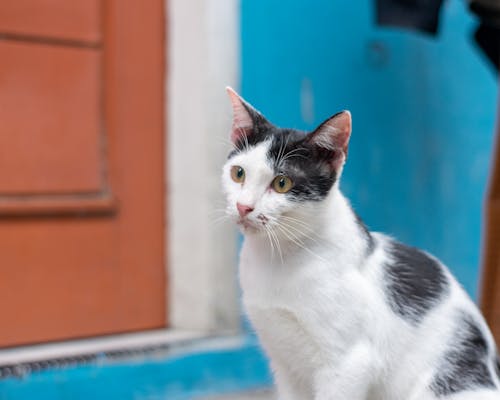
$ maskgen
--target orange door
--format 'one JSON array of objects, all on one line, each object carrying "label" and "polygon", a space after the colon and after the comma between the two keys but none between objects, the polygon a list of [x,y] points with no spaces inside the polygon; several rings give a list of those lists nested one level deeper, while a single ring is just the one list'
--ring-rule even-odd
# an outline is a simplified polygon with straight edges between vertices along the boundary
[{"label": "orange door", "polygon": [[165,223],[163,118],[164,108],[164,0],[0,0],[0,320],[0,347],[161,327],[166,325],[164,234]]}]

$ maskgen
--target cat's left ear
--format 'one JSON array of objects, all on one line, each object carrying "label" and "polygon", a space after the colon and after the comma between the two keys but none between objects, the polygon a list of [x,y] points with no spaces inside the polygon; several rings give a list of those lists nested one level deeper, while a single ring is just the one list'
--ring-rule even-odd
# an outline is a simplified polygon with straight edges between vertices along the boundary
[{"label": "cat's left ear", "polygon": [[307,142],[310,144],[319,148],[330,152],[332,159],[332,163],[334,167],[341,166],[347,157],[348,146],[352,128],[352,119],[349,111],[341,111],[323,122],[318,128],[308,135]]},{"label": "cat's left ear", "polygon": [[240,141],[246,141],[251,135],[255,134],[256,129],[256,125],[260,125],[266,122],[265,118],[247,102],[242,98],[230,87],[226,87],[226,90],[229,96],[233,112],[233,119],[231,131],[231,140],[235,145]]}]

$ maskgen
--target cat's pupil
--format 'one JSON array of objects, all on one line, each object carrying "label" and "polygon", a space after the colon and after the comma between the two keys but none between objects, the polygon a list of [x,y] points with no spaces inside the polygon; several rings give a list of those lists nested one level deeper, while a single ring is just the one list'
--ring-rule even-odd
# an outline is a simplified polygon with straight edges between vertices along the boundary
[{"label": "cat's pupil", "polygon": [[285,185],[285,179],[282,177],[279,181],[279,185],[282,189]]},{"label": "cat's pupil", "polygon": [[243,170],[240,166],[237,171],[237,177],[240,178],[243,176]]}]

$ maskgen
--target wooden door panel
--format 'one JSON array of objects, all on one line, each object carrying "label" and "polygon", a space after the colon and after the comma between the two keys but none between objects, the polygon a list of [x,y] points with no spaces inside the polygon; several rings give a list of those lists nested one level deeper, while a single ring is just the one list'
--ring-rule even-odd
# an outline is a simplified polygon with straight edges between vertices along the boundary
[{"label": "wooden door panel", "polygon": [[[14,220],[0,224],[1,249],[8,249],[9,258],[2,257],[0,288],[0,311],[3,321],[11,321],[8,327],[0,330],[0,343],[9,346],[26,344],[34,340],[38,342],[163,327],[165,322],[164,303],[164,267],[157,255],[162,253],[161,238],[142,244],[144,231],[139,231],[124,243],[117,226],[110,223],[108,218],[95,217],[78,220],[64,218],[60,220],[42,219],[35,224],[29,220]],[[143,250],[150,250],[152,254],[144,254]]]},{"label": "wooden door panel", "polygon": [[[66,41],[68,34],[54,31],[55,39],[1,36],[3,16],[0,16],[0,179],[0,313],[2,320],[0,347],[164,327],[166,323],[164,152],[164,1],[109,0],[102,3],[102,42],[92,45]],[[33,10],[42,5],[70,4],[78,8],[88,1],[22,0],[17,3]],[[14,2],[0,0],[0,14],[10,7],[15,8]],[[42,32],[36,23],[27,32]],[[67,14],[60,12],[56,19]]]},{"label": "wooden door panel", "polygon": [[99,192],[103,185],[103,143],[100,109],[100,55],[97,50],[11,41],[0,41],[0,119],[5,134],[0,135],[0,194],[35,194]]},{"label": "wooden door panel", "polygon": [[101,0],[0,0],[0,33],[5,34],[50,37],[60,39],[96,42],[101,39]]},{"label": "wooden door panel", "polygon": [[45,219],[34,223],[28,220],[4,222],[0,226],[0,236],[3,248],[9,248],[9,260],[3,259],[0,291],[3,295],[0,304],[0,314],[8,321],[16,321],[0,331],[0,343],[21,344],[26,342],[27,331],[34,330],[39,341],[54,340],[66,337],[76,337],[95,332],[96,323],[100,327],[100,331],[104,333],[117,329],[120,325],[120,318],[115,312],[121,296],[115,296],[119,283],[114,277],[117,273],[116,252],[117,243],[113,241],[113,228],[107,220],[99,219],[76,221],[70,219],[56,220]]}]

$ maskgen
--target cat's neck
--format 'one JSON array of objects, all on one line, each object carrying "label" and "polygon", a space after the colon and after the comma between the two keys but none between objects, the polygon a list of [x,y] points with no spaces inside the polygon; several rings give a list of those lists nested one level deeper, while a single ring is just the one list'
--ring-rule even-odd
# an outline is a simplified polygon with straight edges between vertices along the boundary
[{"label": "cat's neck", "polygon": [[355,263],[362,262],[367,254],[371,252],[373,247],[373,239],[370,233],[366,228],[363,223],[355,213],[346,197],[340,191],[337,187],[334,187],[326,201],[325,208],[322,215],[316,221],[318,227],[331,247],[338,254],[351,259]]},{"label": "cat's neck", "polygon": [[341,259],[348,259],[350,263],[359,264],[371,250],[373,246],[373,239],[352,209],[348,201],[343,195],[338,188],[334,187],[327,198],[323,201],[301,209],[299,214],[295,214],[285,217],[280,228],[274,228],[272,234],[246,235],[245,240],[251,247],[257,247],[260,251],[281,252],[281,256],[285,258],[290,255],[295,256],[297,251],[320,252],[327,249],[329,254],[333,253]]}]

